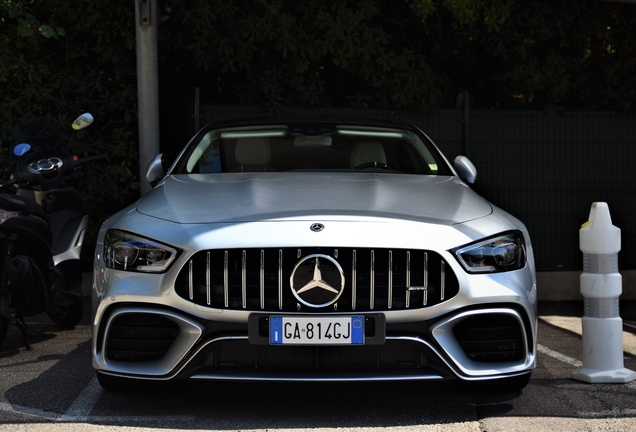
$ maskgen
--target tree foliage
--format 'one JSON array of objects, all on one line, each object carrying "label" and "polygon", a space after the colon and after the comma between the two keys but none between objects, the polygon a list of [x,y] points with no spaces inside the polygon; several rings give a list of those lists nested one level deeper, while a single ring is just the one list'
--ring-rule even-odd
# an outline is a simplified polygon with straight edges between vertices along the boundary
[{"label": "tree foliage", "polygon": [[593,0],[415,0],[398,2],[385,0],[278,0],[172,0],[170,18],[161,28],[161,45],[166,63],[177,68],[189,82],[206,90],[207,99],[215,103],[268,105],[273,111],[285,106],[341,106],[428,110],[443,107],[455,107],[458,93],[469,91],[478,107],[487,108],[505,107],[633,110],[636,85],[636,5]]},{"label": "tree foliage", "polygon": [[633,110],[636,93],[636,34],[633,30],[636,23],[636,4],[615,3],[595,0],[565,0],[556,2],[548,0],[446,0],[440,1],[414,0],[413,7],[431,34],[436,34],[438,49],[433,56],[444,68],[451,82],[461,85],[475,96],[478,106],[489,108],[523,106],[533,109],[558,108],[574,110]]},{"label": "tree foliage", "polygon": [[196,1],[177,0],[170,2],[172,14],[161,30],[161,45],[169,63],[189,72],[191,81],[205,89],[209,98],[216,102],[266,105],[275,111],[285,106],[339,106],[399,108],[407,106],[430,110],[439,104],[444,77],[431,68],[424,52],[402,32],[402,26],[421,26],[413,13],[398,2],[386,2],[374,0],[352,1],[266,1],[236,0]]}]

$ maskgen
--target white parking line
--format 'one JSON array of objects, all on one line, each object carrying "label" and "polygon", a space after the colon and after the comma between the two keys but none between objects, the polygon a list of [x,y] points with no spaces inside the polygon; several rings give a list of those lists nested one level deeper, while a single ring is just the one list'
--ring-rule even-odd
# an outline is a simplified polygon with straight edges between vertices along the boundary
[{"label": "white parking line", "polygon": [[195,416],[180,415],[170,416],[90,416],[92,411],[103,391],[103,390],[95,376],[87,386],[71,405],[64,414],[56,418],[57,421],[79,423],[90,421],[95,422],[150,422],[157,421],[166,422],[193,421]]},{"label": "white parking line", "polygon": [[582,362],[578,360],[560,353],[556,351],[550,349],[542,345],[538,344],[537,346],[537,350],[542,353],[554,358],[565,363],[567,363],[575,367],[579,367],[584,366]]},{"label": "white parking line", "polygon": [[87,421],[99,423],[120,423],[141,422],[145,423],[152,422],[159,422],[163,424],[167,422],[188,422],[193,421],[197,418],[192,415],[180,415],[164,416],[160,415],[144,416],[97,416],[83,415],[76,417],[68,415],[68,411],[64,414],[60,414],[49,411],[16,405],[11,404],[4,402],[0,402],[0,412],[6,412],[34,417],[38,420],[43,420],[64,422],[73,423],[86,423]]},{"label": "white parking line", "polygon": [[0,402],[0,412],[7,412],[24,415],[37,418],[41,420],[51,420],[59,422],[80,423],[84,423],[90,420],[92,422],[106,422],[110,423],[117,422],[180,422],[193,421],[195,416],[186,415],[166,416],[90,416],[92,411],[103,391],[95,376],[71,405],[64,414],[60,414],[39,409],[10,404],[5,402]]},{"label": "white parking line", "polygon": [[79,422],[86,421],[99,398],[102,393],[102,388],[98,382],[96,377],[93,377],[92,379],[86,387],[64,414],[56,419],[59,421],[75,421]]},{"label": "white parking line", "polygon": [[53,413],[37,409],[18,405],[14,405],[4,402],[0,402],[0,412],[6,412],[25,415],[42,419],[55,420],[60,415]]}]

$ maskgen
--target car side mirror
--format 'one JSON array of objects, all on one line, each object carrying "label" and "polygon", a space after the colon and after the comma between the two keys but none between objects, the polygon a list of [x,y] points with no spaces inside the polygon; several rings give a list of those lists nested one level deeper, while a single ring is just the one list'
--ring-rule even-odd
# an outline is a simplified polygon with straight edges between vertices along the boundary
[{"label": "car side mirror", "polygon": [[150,162],[147,168],[146,173],[146,179],[151,185],[153,188],[165,176],[167,169],[164,154],[159,154]]},{"label": "car side mirror", "polygon": [[458,174],[461,179],[467,183],[472,184],[475,182],[477,176],[477,172],[476,168],[472,162],[465,156],[460,156],[455,157],[454,163],[454,167]]}]

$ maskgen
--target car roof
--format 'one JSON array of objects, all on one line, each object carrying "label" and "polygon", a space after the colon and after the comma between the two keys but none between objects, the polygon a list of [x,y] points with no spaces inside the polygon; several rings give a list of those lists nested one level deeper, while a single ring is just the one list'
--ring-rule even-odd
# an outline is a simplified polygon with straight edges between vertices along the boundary
[{"label": "car roof", "polygon": [[281,116],[261,117],[243,118],[215,121],[208,124],[205,128],[207,129],[223,127],[244,126],[270,125],[287,124],[317,124],[336,125],[343,124],[359,126],[384,127],[411,130],[419,129],[412,124],[403,122],[373,118],[366,118],[350,116],[326,115],[316,115],[314,116]]}]

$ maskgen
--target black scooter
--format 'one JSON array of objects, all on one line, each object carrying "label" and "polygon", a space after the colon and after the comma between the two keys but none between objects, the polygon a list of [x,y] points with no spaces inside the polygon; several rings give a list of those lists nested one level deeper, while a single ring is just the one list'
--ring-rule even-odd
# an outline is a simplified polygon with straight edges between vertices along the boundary
[{"label": "black scooter", "polygon": [[[64,327],[74,327],[83,317],[83,302],[81,292],[82,277],[80,254],[86,228],[88,224],[88,211],[79,193],[72,187],[63,184],[62,179],[67,173],[75,171],[84,163],[100,160],[104,156],[98,156],[80,159],[67,153],[72,140],[66,141],[55,118],[45,117],[24,122],[14,128],[11,163],[4,173],[4,177],[9,179],[0,184],[0,347],[4,341],[9,325],[13,324],[21,331],[27,351],[32,349],[29,343],[24,318],[45,312],[58,325]],[[89,114],[83,114],[73,122],[73,130],[83,129],[92,123],[93,117]],[[16,186],[15,194],[8,192]]]}]

